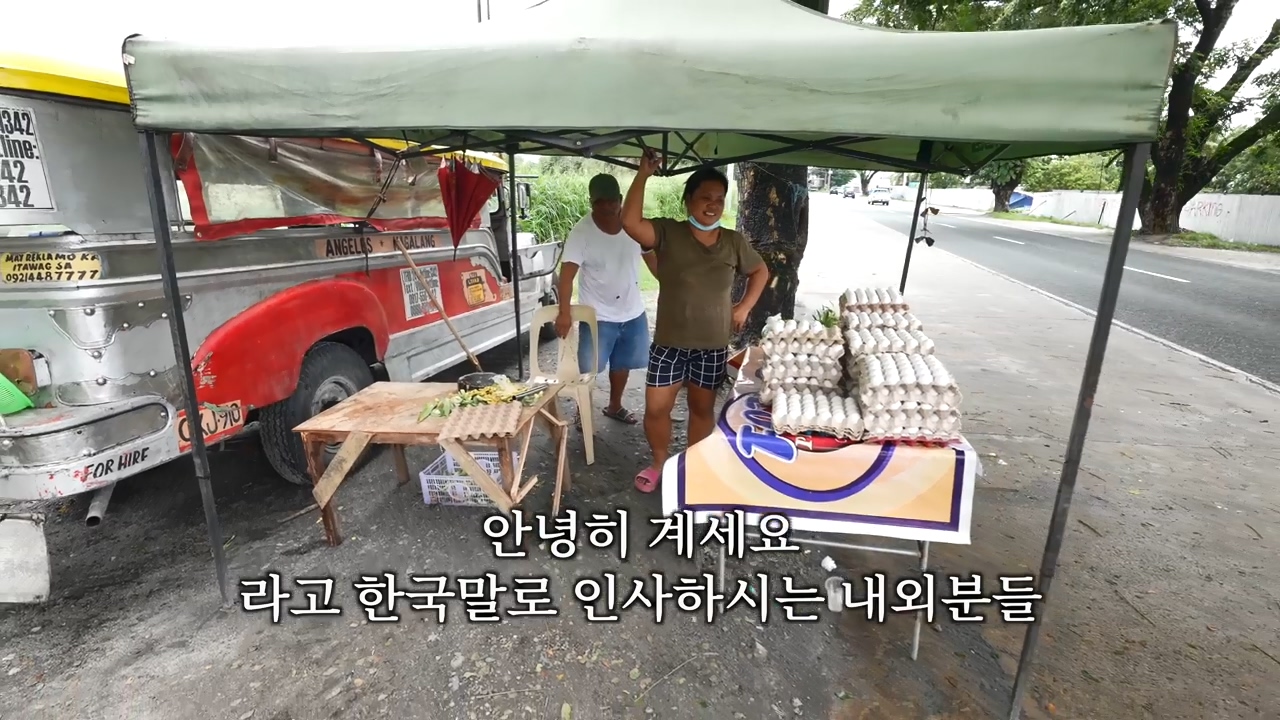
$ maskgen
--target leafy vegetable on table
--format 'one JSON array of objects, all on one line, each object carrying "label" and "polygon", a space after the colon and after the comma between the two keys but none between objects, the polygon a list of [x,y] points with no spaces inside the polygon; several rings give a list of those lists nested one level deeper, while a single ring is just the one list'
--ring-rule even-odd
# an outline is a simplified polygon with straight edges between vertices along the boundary
[{"label": "leafy vegetable on table", "polygon": [[839,325],[839,315],[834,308],[830,306],[826,306],[812,314],[813,319],[821,324],[825,327],[835,327]]},{"label": "leafy vegetable on table", "polygon": [[[418,417],[418,423],[432,417],[444,418],[449,416],[458,408],[498,404],[516,401],[517,396],[532,390],[522,384],[508,383],[497,384],[481,389],[460,391],[431,401],[423,408]],[[517,399],[526,406],[532,405],[542,393],[536,392]]]}]

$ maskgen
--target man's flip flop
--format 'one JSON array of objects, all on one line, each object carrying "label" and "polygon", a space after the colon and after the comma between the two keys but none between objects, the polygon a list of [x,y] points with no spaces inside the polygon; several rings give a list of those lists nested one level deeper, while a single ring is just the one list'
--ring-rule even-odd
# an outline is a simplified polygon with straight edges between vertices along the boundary
[{"label": "man's flip flop", "polygon": [[657,489],[660,479],[660,475],[658,471],[651,467],[647,467],[635,476],[635,485],[638,490],[643,493],[652,493]]},{"label": "man's flip flop", "polygon": [[632,411],[620,406],[617,410],[611,411],[607,408],[603,410],[603,414],[608,417],[633,426],[639,422],[636,416]]}]

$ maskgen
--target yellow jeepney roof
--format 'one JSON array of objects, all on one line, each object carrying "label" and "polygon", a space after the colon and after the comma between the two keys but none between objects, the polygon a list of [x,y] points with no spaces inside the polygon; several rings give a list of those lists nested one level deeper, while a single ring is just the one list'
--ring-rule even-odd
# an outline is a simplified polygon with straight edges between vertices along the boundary
[{"label": "yellow jeepney roof", "polygon": [[[99,69],[37,56],[0,51],[0,88],[97,101],[128,106],[130,99],[123,72]],[[481,152],[456,152],[444,154],[449,157],[465,157],[484,166],[504,171],[509,169],[506,161],[499,155]],[[379,139],[372,142],[394,151],[402,150],[413,144],[398,140]]]},{"label": "yellow jeepney roof", "polygon": [[38,93],[57,95],[128,105],[130,100],[122,71],[111,71],[87,67],[46,58],[0,51],[0,88],[22,90]]}]

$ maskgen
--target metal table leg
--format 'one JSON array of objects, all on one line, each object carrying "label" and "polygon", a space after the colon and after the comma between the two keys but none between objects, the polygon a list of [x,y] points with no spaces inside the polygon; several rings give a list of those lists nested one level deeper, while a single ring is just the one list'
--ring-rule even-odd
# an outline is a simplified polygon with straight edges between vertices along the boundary
[{"label": "metal table leg", "polygon": [[[917,611],[911,646],[911,659],[916,662],[917,659],[921,632],[924,615],[924,610]],[[926,541],[923,542],[917,541],[920,557],[920,568],[922,575],[927,572],[929,555],[929,543]]]}]

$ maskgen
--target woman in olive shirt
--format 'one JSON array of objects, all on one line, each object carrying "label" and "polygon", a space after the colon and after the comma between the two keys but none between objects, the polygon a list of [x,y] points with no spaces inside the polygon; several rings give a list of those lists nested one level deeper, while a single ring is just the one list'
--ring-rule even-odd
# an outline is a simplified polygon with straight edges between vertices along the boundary
[{"label": "woman in olive shirt", "polygon": [[[692,445],[712,434],[716,391],[726,375],[729,343],[733,332],[741,328],[768,282],[769,273],[761,257],[742,234],[720,226],[728,185],[725,175],[710,167],[692,172],[682,193],[688,216],[684,219],[645,219],[642,214],[646,181],[661,167],[657,153],[648,150],[622,204],[623,230],[646,250],[655,253],[659,288],[656,324],[646,375],[646,403],[644,427],[654,461],[635,477],[636,488],[647,493],[656,489],[669,453],[672,410],[680,387],[686,387],[689,408],[688,445]],[[748,275],[746,291],[740,303],[732,304],[731,291],[736,272]]]}]

